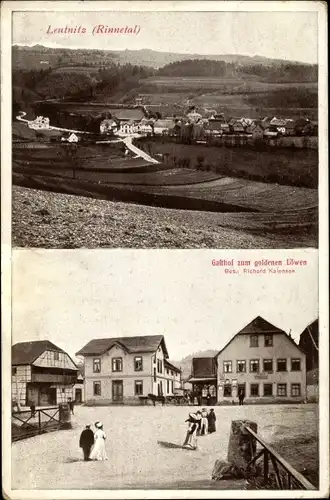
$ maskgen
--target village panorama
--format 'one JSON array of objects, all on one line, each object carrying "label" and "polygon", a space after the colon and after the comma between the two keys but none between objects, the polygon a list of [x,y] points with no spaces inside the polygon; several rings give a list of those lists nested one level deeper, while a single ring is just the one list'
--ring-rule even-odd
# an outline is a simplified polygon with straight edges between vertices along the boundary
[{"label": "village panorama", "polygon": [[96,247],[175,248],[283,248],[316,247],[318,239],[318,164],[317,65],[243,56],[224,56],[224,60],[168,53],[169,64],[164,63],[164,54],[149,50],[115,51],[49,48],[38,44],[32,47],[13,45],[13,240],[15,246],[62,248]]}]

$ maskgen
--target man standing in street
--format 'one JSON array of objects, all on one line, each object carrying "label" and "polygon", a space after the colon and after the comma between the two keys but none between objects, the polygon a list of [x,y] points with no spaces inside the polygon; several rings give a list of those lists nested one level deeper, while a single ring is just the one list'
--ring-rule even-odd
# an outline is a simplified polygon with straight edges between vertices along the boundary
[{"label": "man standing in street", "polygon": [[73,415],[74,413],[74,400],[73,402],[71,398],[69,398],[68,401],[69,406],[71,414]]},{"label": "man standing in street", "polygon": [[94,445],[94,434],[92,430],[90,429],[90,425],[86,425],[86,427],[82,432],[80,436],[79,446],[83,449],[84,459],[84,461],[88,461],[90,456],[92,446]]},{"label": "man standing in street", "polygon": [[241,389],[238,396],[239,398],[239,405],[243,405],[244,399],[245,395],[244,397],[244,391],[242,390]]}]

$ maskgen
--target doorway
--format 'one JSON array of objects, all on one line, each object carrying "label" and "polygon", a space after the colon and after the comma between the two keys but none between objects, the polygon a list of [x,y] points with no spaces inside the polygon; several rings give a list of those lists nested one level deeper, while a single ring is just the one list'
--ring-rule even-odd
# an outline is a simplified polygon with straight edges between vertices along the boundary
[{"label": "doorway", "polygon": [[82,389],[80,388],[76,388],[75,391],[75,403],[77,404],[81,404],[82,402]]},{"label": "doorway", "polygon": [[123,400],[123,381],[121,380],[114,380],[112,383],[112,400],[115,402],[122,402]]}]

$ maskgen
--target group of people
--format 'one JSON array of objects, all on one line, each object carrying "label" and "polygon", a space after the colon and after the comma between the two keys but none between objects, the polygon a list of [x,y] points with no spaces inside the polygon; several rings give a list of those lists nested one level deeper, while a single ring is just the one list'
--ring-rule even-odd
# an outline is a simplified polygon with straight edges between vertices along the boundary
[{"label": "group of people", "polygon": [[188,419],[185,421],[188,422],[188,428],[185,440],[183,444],[183,448],[192,449],[197,449],[197,436],[201,436],[213,433],[216,431],[216,417],[214,409],[210,409],[209,413],[204,407],[201,411],[199,410],[195,413],[190,413]]},{"label": "group of people", "polygon": [[94,433],[90,425],[86,425],[86,428],[82,432],[80,436],[79,444],[80,448],[82,448],[85,461],[94,460],[102,461],[108,459],[107,456],[105,446],[106,434],[103,429],[103,424],[99,421],[94,423],[96,431]]}]

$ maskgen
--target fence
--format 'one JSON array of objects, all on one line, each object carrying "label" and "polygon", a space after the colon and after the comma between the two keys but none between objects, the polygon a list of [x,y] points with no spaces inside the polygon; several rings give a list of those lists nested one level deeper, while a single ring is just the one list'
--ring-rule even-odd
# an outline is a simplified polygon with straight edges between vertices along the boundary
[{"label": "fence", "polygon": [[276,489],[285,490],[316,490],[317,488],[312,484],[301,474],[297,471],[270,445],[265,441],[248,426],[244,425],[245,429],[262,447],[255,455],[249,464],[251,466],[255,464],[258,460],[263,459],[263,479],[261,489],[271,484],[274,477]]},{"label": "fence", "polygon": [[65,423],[62,418],[60,406],[50,407],[40,409],[36,409],[34,412],[30,410],[25,410],[12,413],[12,441],[15,441],[40,434],[64,428]]}]

